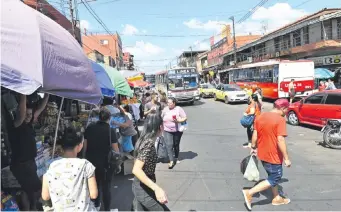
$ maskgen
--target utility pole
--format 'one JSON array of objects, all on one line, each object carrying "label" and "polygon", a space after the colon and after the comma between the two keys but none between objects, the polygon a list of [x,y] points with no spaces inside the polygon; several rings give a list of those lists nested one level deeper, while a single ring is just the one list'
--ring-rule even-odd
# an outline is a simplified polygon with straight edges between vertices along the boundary
[{"label": "utility pole", "polygon": [[74,37],[75,39],[76,37],[75,31],[75,27],[74,12],[72,0],[69,0],[69,6],[71,19],[72,29],[72,34]]},{"label": "utility pole", "polygon": [[234,64],[236,67],[237,63],[237,51],[236,44],[236,40],[235,35],[236,37],[235,26],[235,20],[233,15],[232,17],[231,15],[230,20],[232,20],[233,28],[233,40],[234,56]]},{"label": "utility pole", "polygon": [[192,66],[193,60],[192,55],[193,57],[192,47],[190,47],[191,51],[191,65],[189,66]]}]

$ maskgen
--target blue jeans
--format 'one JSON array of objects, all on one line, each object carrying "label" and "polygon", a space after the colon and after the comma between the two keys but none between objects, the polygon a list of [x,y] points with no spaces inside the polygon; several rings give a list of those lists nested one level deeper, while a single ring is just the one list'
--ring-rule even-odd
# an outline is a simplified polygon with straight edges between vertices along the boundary
[{"label": "blue jeans", "polygon": [[262,162],[263,166],[268,175],[268,177],[267,179],[271,186],[273,187],[277,186],[282,178],[283,174],[283,169],[282,164],[273,164],[263,161]]},{"label": "blue jeans", "polygon": [[134,147],[132,143],[132,136],[122,136],[121,142],[120,142],[124,153],[125,152],[130,152],[134,150]]}]

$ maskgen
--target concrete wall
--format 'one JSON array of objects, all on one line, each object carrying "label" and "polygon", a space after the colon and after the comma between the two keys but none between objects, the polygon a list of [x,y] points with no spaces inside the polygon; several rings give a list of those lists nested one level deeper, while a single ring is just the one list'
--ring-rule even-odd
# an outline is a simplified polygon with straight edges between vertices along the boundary
[{"label": "concrete wall", "polygon": [[322,29],[321,24],[320,22],[313,24],[309,26],[309,43],[314,43],[318,42],[322,40],[321,37],[321,33]]}]

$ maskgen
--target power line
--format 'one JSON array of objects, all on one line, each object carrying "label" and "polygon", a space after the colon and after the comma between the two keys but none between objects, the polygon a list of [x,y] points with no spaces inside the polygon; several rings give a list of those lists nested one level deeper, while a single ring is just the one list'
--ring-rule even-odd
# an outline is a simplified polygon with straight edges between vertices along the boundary
[{"label": "power line", "polygon": [[[146,37],[163,37],[176,38],[193,37],[206,37],[210,35],[204,34],[206,35],[201,34],[197,34],[183,35],[170,35],[154,34],[128,34],[120,33],[120,35],[125,36],[129,36]],[[97,31],[99,32],[89,32],[90,36],[92,34],[102,34],[106,32]]]}]

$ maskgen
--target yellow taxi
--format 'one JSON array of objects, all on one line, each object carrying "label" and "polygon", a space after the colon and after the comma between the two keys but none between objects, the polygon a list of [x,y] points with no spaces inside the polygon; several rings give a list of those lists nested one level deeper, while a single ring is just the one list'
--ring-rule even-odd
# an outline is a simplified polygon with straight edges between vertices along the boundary
[{"label": "yellow taxi", "polygon": [[204,83],[206,84],[201,84],[199,87],[200,95],[202,98],[209,97],[213,97],[214,95],[215,87],[212,85],[208,83]]},{"label": "yellow taxi", "polygon": [[223,100],[226,104],[234,102],[241,102],[245,103],[248,102],[249,97],[245,91],[241,89],[238,85],[232,84],[221,84],[217,86],[214,93],[214,100],[218,101],[219,100]]}]

